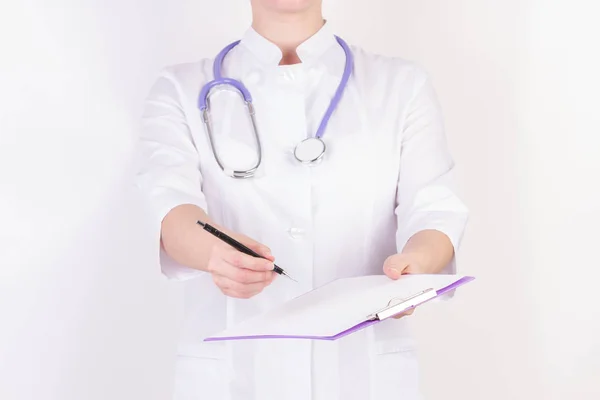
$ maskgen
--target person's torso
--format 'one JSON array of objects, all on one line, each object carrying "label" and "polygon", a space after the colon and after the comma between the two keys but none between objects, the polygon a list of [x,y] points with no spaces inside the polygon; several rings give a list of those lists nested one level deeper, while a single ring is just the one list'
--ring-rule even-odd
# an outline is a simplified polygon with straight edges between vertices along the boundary
[{"label": "person's torso", "polygon": [[[188,362],[206,371],[193,378],[180,370],[178,377],[193,385],[227,387],[230,399],[308,399],[315,385],[321,387],[319,393],[328,393],[346,399],[386,398],[374,394],[387,393],[385,385],[402,386],[411,394],[416,388],[416,364],[404,321],[389,321],[334,343],[313,343],[305,341],[202,342],[205,337],[338,278],[382,273],[383,260],[396,252],[396,194],[401,152],[402,129],[407,107],[414,93],[415,67],[403,61],[373,56],[353,47],[354,71],[323,136],[327,148],[323,161],[314,167],[303,165],[294,158],[293,149],[300,141],[314,135],[336,89],[344,68],[344,54],[341,48],[331,49],[320,63],[267,68],[261,66],[247,49],[239,45],[225,58],[223,76],[241,80],[252,94],[257,126],[262,147],[262,164],[255,177],[237,180],[226,175],[216,162],[196,103],[202,85],[213,79],[212,60],[172,68],[182,92],[185,115],[200,158],[201,182],[210,217],[219,224],[250,237],[270,247],[277,263],[297,279],[298,283],[280,277],[260,294],[249,300],[229,299],[218,290],[207,274],[186,283],[186,306],[183,336],[179,347],[180,369]],[[240,100],[226,94],[211,96],[210,110],[214,124],[214,144],[221,158],[234,166],[251,165],[257,156],[248,118]],[[388,381],[378,379],[387,372]]]}]

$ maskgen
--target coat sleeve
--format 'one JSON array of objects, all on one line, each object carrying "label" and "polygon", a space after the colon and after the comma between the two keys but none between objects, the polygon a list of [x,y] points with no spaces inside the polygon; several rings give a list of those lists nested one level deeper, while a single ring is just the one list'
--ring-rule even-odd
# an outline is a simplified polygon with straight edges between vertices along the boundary
[{"label": "coat sleeve", "polygon": [[397,250],[401,251],[412,236],[421,230],[436,230],[446,234],[454,247],[455,255],[451,261],[444,269],[442,273],[452,274],[456,272],[456,253],[461,241],[468,217],[468,210],[455,193],[452,182],[454,163],[448,148],[444,130],[441,111],[433,88],[429,79],[425,73],[420,73],[416,79],[416,90],[407,112],[402,134],[402,140],[399,177],[396,204],[396,212],[398,227],[396,238]]},{"label": "coat sleeve", "polygon": [[155,82],[144,104],[140,136],[138,146],[139,166],[136,179],[136,184],[145,201],[152,224],[154,235],[157,260],[164,275],[173,280],[183,280],[192,278],[205,273],[179,264],[166,254],[160,243],[160,227],[163,219],[174,207],[185,204],[192,204],[206,210],[207,206],[205,197],[202,191],[202,177],[199,166],[199,156],[186,117],[182,100],[182,92],[173,74],[166,69]]}]

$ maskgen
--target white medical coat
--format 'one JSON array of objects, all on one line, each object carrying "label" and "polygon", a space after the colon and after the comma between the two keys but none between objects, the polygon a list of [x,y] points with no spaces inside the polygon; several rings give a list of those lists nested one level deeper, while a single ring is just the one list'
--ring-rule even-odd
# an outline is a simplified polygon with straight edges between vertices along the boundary
[{"label": "white medical coat", "polygon": [[[196,104],[201,87],[213,78],[212,59],[166,68],[153,87],[146,104],[141,137],[142,164],[137,183],[148,199],[157,226],[170,209],[182,204],[194,204],[206,210],[214,221],[271,247],[277,263],[298,280],[299,284],[280,277],[260,294],[249,300],[226,298],[214,284],[209,274],[179,265],[160,250],[161,269],[170,278],[186,281],[185,320],[178,349],[175,400],[209,399],[214,400],[413,400],[418,398],[417,364],[412,341],[406,327],[407,319],[387,321],[334,342],[287,340],[224,342],[202,342],[205,337],[335,279],[368,274],[381,274],[385,258],[400,251],[412,235],[423,229],[436,229],[446,234],[457,249],[469,213],[452,190],[450,176],[454,165],[447,146],[439,107],[428,75],[414,64],[400,59],[373,55],[353,46],[354,70],[341,102],[329,122],[324,138],[328,149],[321,164],[310,168],[294,160],[293,147],[303,139],[313,136],[340,80],[345,65],[345,54],[326,25],[297,49],[302,64],[279,66],[281,51],[251,28],[224,60],[223,75],[241,80],[252,93],[263,150],[262,166],[254,179],[238,180],[226,176],[216,163]],[[230,96],[211,104],[217,148],[225,161],[250,165],[255,155],[244,107],[236,107]],[[444,272],[454,272],[454,259]]]}]

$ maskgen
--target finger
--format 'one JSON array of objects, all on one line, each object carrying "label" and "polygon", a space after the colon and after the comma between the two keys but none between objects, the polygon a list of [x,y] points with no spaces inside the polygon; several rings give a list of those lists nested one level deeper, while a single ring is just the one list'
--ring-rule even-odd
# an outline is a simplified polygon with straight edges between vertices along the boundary
[{"label": "finger", "polygon": [[248,269],[256,271],[266,271],[273,270],[274,266],[272,261],[265,259],[248,255],[238,251],[234,249],[228,249],[228,251],[225,251],[222,257],[226,262],[236,267]]},{"label": "finger", "polygon": [[412,315],[415,309],[416,308],[412,308],[398,315],[393,317],[394,319],[398,319],[402,318],[406,316]]},{"label": "finger", "polygon": [[247,299],[252,297],[260,293],[265,287],[265,283],[261,283],[243,284],[232,280],[223,276],[215,275],[213,279],[217,285],[225,295],[236,298]]},{"label": "finger", "polygon": [[245,268],[240,268],[232,265],[222,259],[222,264],[215,273],[236,282],[244,284],[262,283],[266,284],[274,273],[271,271],[258,271]]},{"label": "finger", "polygon": [[398,254],[388,257],[384,263],[383,270],[386,275],[390,278],[396,280],[400,278],[404,271],[408,266],[407,262],[401,254]]},{"label": "finger", "polygon": [[402,268],[395,264],[389,264],[384,266],[383,270],[385,274],[385,275],[394,280],[395,280],[399,279],[402,274]]},{"label": "finger", "polygon": [[247,237],[243,237],[241,240],[244,244],[252,250],[271,261],[275,261],[271,251],[269,247],[258,242],[252,239]]},{"label": "finger", "polygon": [[238,282],[232,280],[226,277],[218,275],[214,275],[213,278],[214,281],[221,290],[225,292],[229,295],[237,297],[246,297],[260,292],[266,285],[263,283],[257,283],[245,284]]},{"label": "finger", "polygon": [[390,278],[394,280],[397,280],[401,276],[401,272],[394,268],[386,268],[388,269],[384,269],[384,273]]},{"label": "finger", "polygon": [[254,243],[250,245],[247,246],[250,248],[254,251],[267,259],[271,261],[275,261],[275,257],[272,254],[271,249],[266,246],[259,243]]}]

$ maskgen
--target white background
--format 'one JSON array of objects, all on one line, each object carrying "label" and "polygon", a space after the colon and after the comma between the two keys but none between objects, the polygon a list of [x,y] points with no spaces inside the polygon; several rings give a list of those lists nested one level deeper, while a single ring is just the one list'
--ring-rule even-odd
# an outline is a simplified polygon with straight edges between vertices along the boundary
[{"label": "white background", "polygon": [[[418,310],[413,317],[421,349],[425,400],[600,399],[600,313],[598,309],[600,198],[600,97],[599,6],[592,0],[420,0],[379,0],[361,1],[325,0],[325,15],[341,36],[370,50],[417,61],[431,72],[444,108],[449,139],[457,162],[460,192],[473,213],[460,255],[461,272],[479,277],[450,302]],[[40,399],[168,399],[171,388],[172,360],[180,315],[180,286],[164,281],[153,261],[152,237],[144,227],[130,184],[132,151],[141,103],[160,66],[214,55],[224,44],[241,36],[251,19],[247,0],[54,0],[22,0],[0,4],[0,399]]]}]

